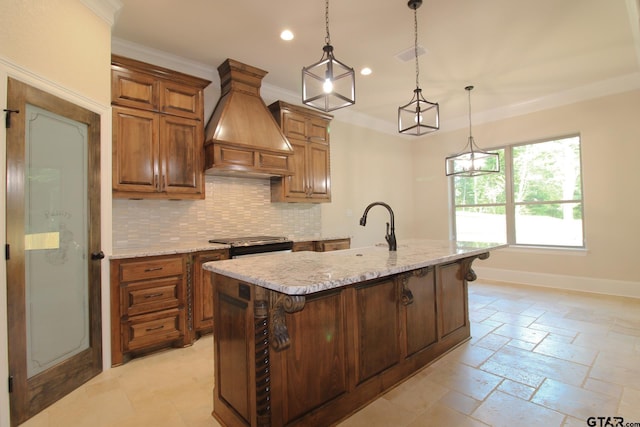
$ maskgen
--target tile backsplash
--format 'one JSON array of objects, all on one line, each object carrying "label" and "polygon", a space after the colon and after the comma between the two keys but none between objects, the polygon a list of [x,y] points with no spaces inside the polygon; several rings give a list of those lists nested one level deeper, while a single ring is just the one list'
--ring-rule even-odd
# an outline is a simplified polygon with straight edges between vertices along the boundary
[{"label": "tile backsplash", "polygon": [[270,203],[270,181],[266,179],[214,176],[206,176],[206,196],[204,200],[186,201],[113,199],[113,250],[141,247],[146,247],[175,242],[201,242],[213,237],[225,237],[259,235],[280,235],[292,238],[305,236],[319,236],[321,229],[321,207],[317,204],[283,203]]}]

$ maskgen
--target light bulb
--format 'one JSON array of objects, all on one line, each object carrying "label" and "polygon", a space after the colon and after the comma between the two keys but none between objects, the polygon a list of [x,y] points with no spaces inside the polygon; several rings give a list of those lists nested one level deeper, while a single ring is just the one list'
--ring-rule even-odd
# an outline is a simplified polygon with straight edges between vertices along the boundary
[{"label": "light bulb", "polygon": [[323,89],[324,93],[331,93],[333,90],[333,84],[330,78],[327,78],[323,84]]},{"label": "light bulb", "polygon": [[415,123],[422,123],[424,122],[424,118],[420,112],[419,110],[417,111],[416,112],[414,118]]}]

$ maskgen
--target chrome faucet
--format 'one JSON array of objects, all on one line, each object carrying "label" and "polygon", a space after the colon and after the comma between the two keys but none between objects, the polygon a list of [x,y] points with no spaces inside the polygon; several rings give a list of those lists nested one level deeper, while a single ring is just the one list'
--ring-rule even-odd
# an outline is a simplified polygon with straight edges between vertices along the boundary
[{"label": "chrome faucet", "polygon": [[389,247],[389,251],[396,251],[397,249],[394,220],[394,215],[393,211],[389,205],[383,202],[373,202],[367,206],[359,222],[361,226],[365,226],[368,212],[373,206],[378,205],[385,207],[389,211],[390,217],[390,224],[388,221],[386,224],[386,232],[385,239],[387,242]]}]

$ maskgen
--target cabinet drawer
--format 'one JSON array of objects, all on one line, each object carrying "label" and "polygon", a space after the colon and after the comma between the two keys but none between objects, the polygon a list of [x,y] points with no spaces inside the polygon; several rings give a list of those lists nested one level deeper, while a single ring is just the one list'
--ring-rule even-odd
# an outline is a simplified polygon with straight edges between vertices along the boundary
[{"label": "cabinet drawer", "polygon": [[150,314],[136,316],[123,323],[122,333],[124,350],[127,351],[135,350],[172,341],[182,337],[184,329],[184,314],[182,310],[177,309],[173,309]]},{"label": "cabinet drawer", "polygon": [[159,279],[146,282],[138,282],[122,287],[120,301],[121,305],[121,314],[130,316],[177,307],[180,305],[180,300],[182,280],[174,277],[174,278]]},{"label": "cabinet drawer", "polygon": [[316,251],[322,252],[338,250],[349,249],[350,247],[350,239],[343,239],[345,240],[321,241],[316,242],[317,246]]},{"label": "cabinet drawer", "polygon": [[176,257],[170,258],[151,260],[144,260],[124,263],[120,265],[120,281],[125,282],[164,277],[183,275],[184,271],[183,257]]},{"label": "cabinet drawer", "polygon": [[303,242],[294,242],[292,251],[296,252],[297,251],[315,251],[314,241],[305,241]]}]

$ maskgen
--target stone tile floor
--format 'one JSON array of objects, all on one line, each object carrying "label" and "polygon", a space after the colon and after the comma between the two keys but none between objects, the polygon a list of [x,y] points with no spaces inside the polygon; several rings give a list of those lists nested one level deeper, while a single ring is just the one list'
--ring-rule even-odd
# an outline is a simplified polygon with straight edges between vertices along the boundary
[{"label": "stone tile floor", "polygon": [[[632,427],[640,427],[640,300],[529,287],[478,282],[470,283],[469,300],[472,339],[340,423],[339,427],[509,426],[589,426],[588,417],[620,417]],[[212,354],[212,336],[205,336],[189,348],[169,350],[132,361],[123,366],[106,371],[24,424],[28,427],[118,426],[193,427],[220,425],[211,417],[213,377]]]}]

